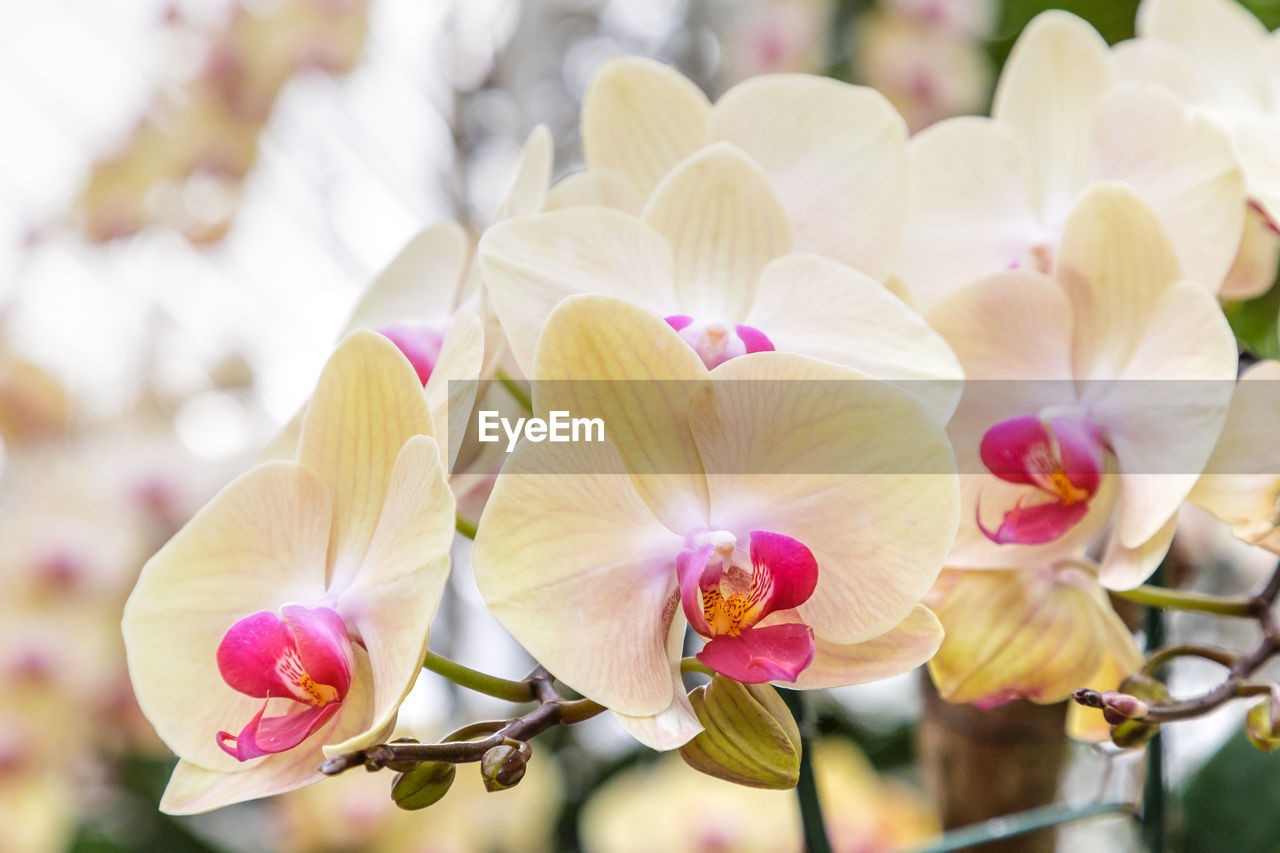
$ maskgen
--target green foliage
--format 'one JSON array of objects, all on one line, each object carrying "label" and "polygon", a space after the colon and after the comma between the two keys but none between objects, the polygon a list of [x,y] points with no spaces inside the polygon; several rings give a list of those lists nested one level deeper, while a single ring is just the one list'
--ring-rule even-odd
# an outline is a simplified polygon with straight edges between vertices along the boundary
[{"label": "green foliage", "polygon": [[1268,359],[1280,358],[1280,336],[1277,329],[1277,323],[1280,316],[1280,286],[1273,286],[1267,293],[1253,299],[1225,304],[1224,311],[1242,349],[1259,358]]},{"label": "green foliage", "polygon": [[1280,809],[1275,808],[1280,795],[1280,755],[1262,753],[1253,747],[1242,731],[1235,734],[1188,782],[1182,796],[1184,820],[1180,850],[1184,853],[1216,853],[1228,849],[1235,853],[1280,853]]}]

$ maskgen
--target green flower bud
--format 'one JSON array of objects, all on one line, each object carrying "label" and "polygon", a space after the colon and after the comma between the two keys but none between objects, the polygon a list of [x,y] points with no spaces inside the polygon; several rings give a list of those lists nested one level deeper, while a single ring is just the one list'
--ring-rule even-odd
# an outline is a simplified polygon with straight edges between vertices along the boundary
[{"label": "green flower bud", "polygon": [[801,745],[797,724],[778,693],[768,684],[744,684],[717,674],[708,685],[698,687],[688,696],[704,731],[680,748],[680,754],[687,764],[703,773],[750,787],[773,789],[791,789],[798,781]]},{"label": "green flower bud", "polygon": [[528,762],[532,755],[532,749],[528,743],[512,741],[489,749],[481,759],[480,768],[486,789],[491,793],[515,786],[524,777]]},{"label": "green flower bud", "polygon": [[455,779],[456,771],[454,764],[447,762],[433,762],[421,762],[411,769],[398,774],[393,781],[391,792],[392,798],[399,808],[407,810],[416,810],[428,807],[444,797]]},{"label": "green flower bud", "polygon": [[1247,714],[1245,728],[1248,739],[1259,750],[1269,753],[1280,747],[1280,714],[1273,697],[1268,697],[1252,707]]}]

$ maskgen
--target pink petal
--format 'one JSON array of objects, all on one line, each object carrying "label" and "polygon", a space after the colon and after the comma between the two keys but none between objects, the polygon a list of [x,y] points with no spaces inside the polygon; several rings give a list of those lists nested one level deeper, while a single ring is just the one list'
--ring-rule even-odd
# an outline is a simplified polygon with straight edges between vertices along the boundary
[{"label": "pink petal", "polygon": [[227,631],[217,649],[218,668],[225,682],[240,693],[260,698],[294,696],[297,687],[281,676],[279,665],[287,655],[297,653],[296,640],[288,625],[274,612],[262,611],[240,619]]},{"label": "pink petal", "polygon": [[990,428],[983,436],[980,451],[983,462],[994,475],[1005,481],[1041,487],[1044,479],[1043,460],[1052,456],[1052,439],[1056,438],[1062,470],[1072,484],[1092,494],[1097,490],[1103,465],[1103,446],[1101,434],[1094,422],[1081,418],[1058,417],[1049,420],[1052,436],[1042,419],[1034,414],[1003,421]]},{"label": "pink petal", "polygon": [[325,607],[309,608],[289,604],[281,609],[283,617],[293,632],[304,670],[318,683],[332,686],[338,691],[339,697],[345,697],[351,681],[351,648],[346,623],[336,611]]},{"label": "pink petal", "polygon": [[231,756],[242,762],[265,755],[283,752],[296,747],[328,721],[343,705],[338,701],[280,716],[262,719],[268,703],[264,705],[237,736],[221,731],[217,733],[217,744]]},{"label": "pink petal", "polygon": [[798,607],[811,597],[816,586],[818,577],[818,565],[811,551],[800,541],[784,535],[758,530],[750,532],[750,554],[756,577],[753,586],[760,584],[763,590],[759,619],[775,611]]},{"label": "pink petal", "polygon": [[1081,520],[1089,509],[1089,501],[1080,501],[1069,505],[1057,501],[1027,507],[1017,506],[1006,514],[998,529],[993,532],[982,524],[979,513],[977,523],[984,535],[998,544],[1038,545],[1055,541]]},{"label": "pink petal", "polygon": [[744,629],[737,637],[723,635],[713,638],[696,656],[698,660],[717,672],[744,683],[762,683],[772,681],[794,682],[799,675],[813,660],[815,649],[813,630],[810,626],[799,623],[788,623],[769,627]]},{"label": "pink petal", "polygon": [[383,336],[392,341],[414,368],[422,384],[426,384],[440,355],[443,336],[437,332],[425,326],[410,324],[395,324],[378,330]]},{"label": "pink petal", "polygon": [[665,318],[666,322],[676,331],[680,331],[690,325],[693,321],[692,316],[686,315],[672,315]]},{"label": "pink petal", "polygon": [[714,545],[708,544],[694,551],[683,551],[677,556],[676,567],[680,589],[682,606],[687,619],[696,632],[707,637],[712,633],[705,619],[700,588],[717,584],[722,570],[707,564],[714,550]]},{"label": "pink petal", "polygon": [[747,353],[764,352],[772,352],[776,349],[770,339],[761,331],[751,326],[743,324],[737,324],[735,329],[739,338],[743,341]]}]

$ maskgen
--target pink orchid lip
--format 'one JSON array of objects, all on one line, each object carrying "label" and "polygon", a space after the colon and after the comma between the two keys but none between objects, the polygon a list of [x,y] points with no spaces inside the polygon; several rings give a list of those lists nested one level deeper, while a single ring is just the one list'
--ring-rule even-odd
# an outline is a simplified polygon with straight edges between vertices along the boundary
[{"label": "pink orchid lip", "polygon": [[[280,616],[265,610],[240,619],[227,632],[217,650],[217,664],[225,682],[240,693],[267,700],[237,736],[221,730],[216,735],[218,746],[241,762],[294,748],[322,726],[339,711],[352,682],[353,655],[345,623],[340,615],[327,607],[309,608],[293,605],[282,607]],[[281,715],[263,718],[271,699],[289,700],[299,706]]]},{"label": "pink orchid lip", "polygon": [[815,644],[812,627],[799,622],[762,626],[758,623],[774,612],[795,609],[810,598],[817,584],[818,565],[810,550],[799,541],[781,534],[752,530],[749,549],[752,568],[749,579],[744,570],[728,563],[730,555],[710,544],[679,554],[676,565],[683,609],[693,629],[710,640],[696,658],[713,670],[743,683],[794,682],[814,658]]},{"label": "pink orchid lip", "polygon": [[402,323],[380,328],[378,332],[394,343],[415,369],[421,383],[425,386],[439,358],[444,337],[432,328],[422,325]]},{"label": "pink orchid lip", "polygon": [[980,451],[984,463],[992,474],[1007,482],[1030,486],[1034,490],[1020,497],[994,532],[982,524],[979,505],[977,524],[984,535],[997,544],[1039,545],[1055,541],[1083,519],[1100,485],[1105,461],[1105,447],[1100,429],[1088,418],[1063,416],[1045,419],[1033,414],[1003,421],[990,428],[982,439]]},{"label": "pink orchid lip", "polygon": [[707,368],[711,369],[737,356],[758,352],[775,351],[775,347],[768,337],[757,328],[743,324],[732,325],[718,320],[697,321],[691,315],[671,315],[664,319],[698,353]]}]

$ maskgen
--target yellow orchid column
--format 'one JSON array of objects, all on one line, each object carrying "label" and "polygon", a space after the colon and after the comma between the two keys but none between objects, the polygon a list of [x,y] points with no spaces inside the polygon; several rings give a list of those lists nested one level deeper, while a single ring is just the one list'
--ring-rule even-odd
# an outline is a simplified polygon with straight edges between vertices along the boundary
[{"label": "yellow orchid column", "polygon": [[449,569],[455,502],[446,485],[422,386],[413,368],[388,339],[362,329],[345,338],[324,368],[303,422],[297,460],[264,462],[229,484],[147,563],[126,606],[123,625],[130,674],[139,704],[163,740],[181,757],[160,807],[169,813],[192,813],[286,791],[323,778],[317,769],[327,752],[347,752],[373,743],[391,728],[399,705],[419,673],[429,630]]}]

